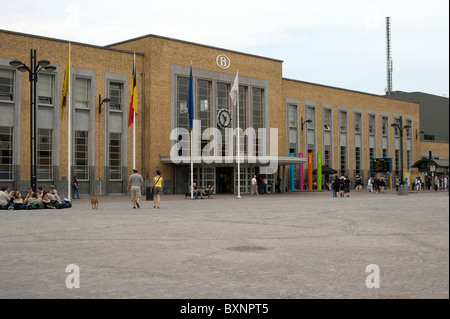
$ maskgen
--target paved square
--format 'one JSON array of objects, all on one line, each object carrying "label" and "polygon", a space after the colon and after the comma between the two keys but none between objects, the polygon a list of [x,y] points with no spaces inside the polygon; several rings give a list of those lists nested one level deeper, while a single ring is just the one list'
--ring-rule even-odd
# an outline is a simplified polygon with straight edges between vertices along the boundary
[{"label": "paved square", "polygon": [[[332,198],[330,192],[311,192],[263,195],[258,197],[245,195],[239,200],[230,195],[201,200],[184,199],[184,195],[163,195],[160,209],[153,209],[153,203],[143,198],[140,209],[133,209],[129,196],[101,197],[99,209],[92,211],[89,198],[75,200],[73,208],[60,210],[14,211],[0,211],[0,298],[180,298],[197,299],[216,298],[273,299],[296,298],[449,298],[449,198],[447,192],[411,193],[407,196],[352,191],[350,198]],[[79,266],[80,288],[67,289],[65,280],[74,273],[65,271],[70,263]],[[367,289],[366,279],[373,274],[366,271],[366,267],[373,264],[379,267],[380,288]]]}]

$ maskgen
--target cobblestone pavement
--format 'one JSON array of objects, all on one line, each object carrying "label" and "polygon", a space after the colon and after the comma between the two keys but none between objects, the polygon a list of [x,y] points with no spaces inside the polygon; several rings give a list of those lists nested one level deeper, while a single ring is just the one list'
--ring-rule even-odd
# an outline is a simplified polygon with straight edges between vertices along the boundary
[{"label": "cobblestone pavement", "polygon": [[[211,199],[198,200],[184,199],[184,195],[163,195],[161,209],[153,209],[153,203],[142,198],[140,209],[133,209],[129,196],[100,197],[100,209],[92,211],[89,198],[74,200],[72,208],[60,210],[15,211],[0,211],[0,299],[30,298],[117,298],[246,299],[377,298],[449,298],[449,198],[447,192],[412,193],[402,196],[390,193],[376,194],[352,191],[350,198],[332,198],[330,192],[294,192],[256,196],[243,195],[240,200],[231,195],[218,195]],[[376,273],[365,270],[368,265],[378,265],[380,287],[369,289],[365,280]],[[72,263],[78,267],[80,288],[67,289],[66,281],[76,284],[75,273],[65,268]]]}]

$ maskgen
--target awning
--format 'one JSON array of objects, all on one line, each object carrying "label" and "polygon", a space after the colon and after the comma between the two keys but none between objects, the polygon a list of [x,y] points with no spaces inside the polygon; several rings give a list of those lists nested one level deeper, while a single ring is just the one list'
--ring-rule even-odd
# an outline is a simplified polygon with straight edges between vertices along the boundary
[{"label": "awning", "polygon": [[[322,174],[324,175],[337,174],[338,172],[338,171],[326,165],[322,165]],[[313,172],[313,174],[317,174],[317,169],[314,169]]]},{"label": "awning", "polygon": [[428,168],[428,165],[431,164],[437,167],[442,168],[449,168],[449,160],[447,159],[443,160],[437,159],[428,159],[424,158],[414,163],[411,167],[414,168]]},{"label": "awning", "polygon": [[[240,164],[243,165],[258,166],[281,165],[292,165],[307,164],[307,158],[293,157],[260,156],[250,157],[246,156],[240,156]],[[194,165],[225,166],[233,166],[237,165],[237,156],[223,157],[217,157],[211,156],[205,157],[199,156],[195,156],[192,158]],[[189,156],[177,156],[173,157],[169,156],[160,156],[161,162],[166,164],[183,165],[190,165],[191,159]]]}]

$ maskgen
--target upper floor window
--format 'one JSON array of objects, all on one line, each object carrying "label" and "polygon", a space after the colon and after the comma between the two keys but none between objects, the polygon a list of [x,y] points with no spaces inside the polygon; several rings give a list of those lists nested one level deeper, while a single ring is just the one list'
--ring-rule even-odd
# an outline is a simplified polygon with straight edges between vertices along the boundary
[{"label": "upper floor window", "polygon": [[388,134],[388,118],[386,117],[382,117],[382,134],[383,136],[387,136]]},{"label": "upper floor window", "polygon": [[289,126],[290,128],[294,128],[298,127],[297,120],[297,105],[289,104],[288,107],[288,118]]},{"label": "upper floor window", "polygon": [[13,101],[14,99],[14,71],[10,70],[2,69],[0,69],[0,101]]},{"label": "upper floor window", "polygon": [[412,128],[412,122],[411,120],[407,120],[406,122],[406,126],[408,126],[410,127],[405,129],[406,133],[406,137],[409,138],[413,137],[412,136],[412,131],[411,126]]},{"label": "upper floor window", "polygon": [[362,115],[359,113],[355,113],[354,124],[355,133],[359,134],[361,133],[361,129]]},{"label": "upper floor window", "polygon": [[340,131],[342,132],[346,132],[347,130],[347,113],[345,112],[340,112],[339,115],[339,121]]},{"label": "upper floor window", "polygon": [[111,82],[109,86],[109,97],[111,101],[109,105],[110,110],[115,111],[122,111],[122,105],[123,89],[123,85],[124,84],[120,83]]},{"label": "upper floor window", "polygon": [[185,77],[178,77],[177,80],[177,117],[177,127],[189,129],[189,122],[187,104],[188,88],[189,82],[189,78]]},{"label": "upper floor window", "polygon": [[400,126],[400,119],[398,118],[397,117],[394,121],[394,123],[398,125],[399,126],[395,126],[394,129],[394,134],[397,138],[399,135],[399,131],[398,127]]},{"label": "upper floor window", "polygon": [[369,115],[368,121],[369,121],[368,125],[369,129],[369,133],[370,135],[374,135],[375,133],[375,116],[373,115]]},{"label": "upper floor window", "polygon": [[314,129],[315,125],[315,109],[311,107],[308,107],[306,110],[307,114],[306,115],[306,119],[312,121],[308,123],[307,124],[307,128],[310,129]]},{"label": "upper floor window", "polygon": [[76,78],[75,81],[75,93],[74,91],[75,99],[75,107],[78,108],[88,109],[89,107],[90,93],[90,81],[89,79],[81,78]]},{"label": "upper floor window", "polygon": [[262,89],[257,88],[253,88],[253,127],[256,131],[259,128],[263,128],[263,109],[264,111],[263,96],[264,90]]},{"label": "upper floor window", "polygon": [[326,131],[330,131],[331,129],[331,110],[329,109],[324,109],[323,112],[323,120],[324,128]]},{"label": "upper floor window", "polygon": [[38,77],[37,86],[38,104],[40,105],[53,106],[54,98],[54,76],[49,74],[39,74]]}]

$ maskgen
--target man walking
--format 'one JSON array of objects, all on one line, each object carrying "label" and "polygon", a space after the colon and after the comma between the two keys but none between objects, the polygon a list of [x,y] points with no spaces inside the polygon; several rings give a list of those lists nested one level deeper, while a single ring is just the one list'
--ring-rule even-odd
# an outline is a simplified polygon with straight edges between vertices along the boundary
[{"label": "man walking", "polygon": [[144,188],[144,182],[142,176],[139,174],[137,169],[133,169],[133,173],[130,177],[128,182],[127,191],[128,192],[131,185],[131,196],[133,204],[133,209],[137,208],[136,207],[140,208],[139,202],[141,195],[141,187]]},{"label": "man walking", "polygon": [[258,185],[256,177],[256,176],[255,174],[251,181],[252,185],[251,186],[251,195],[253,195],[253,193],[256,193],[257,196],[259,196],[258,189]]}]

